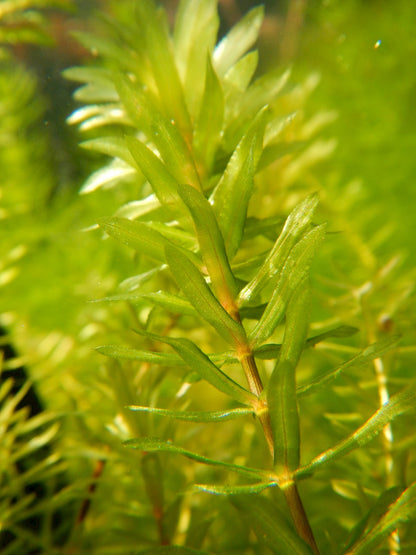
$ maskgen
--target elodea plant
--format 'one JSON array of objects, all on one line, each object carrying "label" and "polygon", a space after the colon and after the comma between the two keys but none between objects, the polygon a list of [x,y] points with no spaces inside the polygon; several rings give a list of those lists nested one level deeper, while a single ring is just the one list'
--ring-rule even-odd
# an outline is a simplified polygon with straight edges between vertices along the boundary
[{"label": "elodea plant", "polygon": [[[19,407],[29,385],[11,396],[11,377],[0,390],[3,449],[11,454],[5,467],[6,494],[0,498],[7,553],[108,554],[328,554],[413,553],[416,537],[412,524],[416,510],[413,423],[416,394],[409,363],[412,345],[401,347],[395,330],[407,332],[404,308],[412,292],[404,276],[394,277],[395,259],[381,266],[353,228],[354,219],[323,190],[320,199],[310,167],[330,153],[333,142],[313,139],[315,131],[333,117],[324,113],[306,121],[303,106],[317,79],[313,76],[297,87],[291,83],[290,72],[277,69],[259,77],[257,72],[258,54],[253,48],[260,30],[264,10],[255,7],[217,43],[219,19],[215,0],[181,0],[172,33],[166,14],[151,0],[113,4],[111,19],[104,17],[102,34],[78,33],[78,38],[94,55],[95,61],[66,71],[67,78],[83,83],[74,96],[82,105],[68,120],[90,134],[83,147],[112,157],[110,163],[94,172],[81,190],[90,196],[91,221],[101,234],[94,242],[93,229],[68,250],[85,265],[85,288],[94,292],[91,282],[102,279],[105,298],[96,298],[69,322],[63,309],[65,335],[51,334],[27,346],[19,337],[20,319],[10,334],[26,358],[30,376],[38,380],[47,411],[31,418]],[[33,507],[32,479],[48,485],[46,495]],[[43,515],[41,533],[24,527],[25,519]],[[29,455],[45,448],[45,458],[32,464]],[[323,214],[334,220],[328,233]],[[97,219],[113,205],[115,213]],[[112,279],[122,280],[115,292]]]},{"label": "elodea plant", "polygon": [[[133,250],[137,271],[123,281],[117,294],[103,301],[126,301],[131,308],[135,324],[123,333],[125,341],[98,347],[98,352],[109,357],[108,372],[120,413],[111,428],[140,468],[153,519],[153,532],[145,529],[138,533],[150,553],[264,553],[291,554],[324,553],[373,554],[381,544],[398,554],[402,535],[406,539],[406,523],[414,514],[416,485],[398,481],[377,489],[371,468],[367,468],[368,480],[357,478],[353,465],[369,461],[368,443],[380,432],[387,438],[391,420],[414,409],[416,396],[413,382],[387,398],[369,415],[363,414],[355,431],[350,425],[357,419],[349,395],[338,394],[335,385],[340,375],[349,374],[345,384],[359,396],[360,384],[357,370],[379,360],[399,339],[390,335],[362,350],[349,346],[355,356],[330,368],[327,360],[314,362],[311,347],[353,334],[357,329],[341,324],[311,334],[310,315],[318,310],[310,286],[311,266],[325,238],[326,226],[315,213],[319,202],[318,194],[289,193],[290,178],[323,155],[324,146],[307,151],[307,132],[291,113],[296,94],[289,84],[289,72],[274,71],[255,78],[258,55],[252,48],[262,23],[263,8],[254,8],[216,44],[219,21],[215,0],[182,0],[171,35],[165,13],[149,0],[140,0],[108,25],[104,39],[80,33],[79,38],[98,58],[99,64],[67,70],[67,77],[85,83],[75,94],[84,104],[69,120],[96,134],[83,146],[111,156],[112,162],[89,179],[82,192],[135,183],[138,196],[98,223],[103,232]],[[312,395],[324,388],[333,412],[337,403],[344,404],[330,446],[324,444],[325,432],[317,414],[315,424],[302,422],[309,403],[323,402]],[[321,480],[356,487],[361,497],[361,511],[349,508],[337,518],[328,513],[336,508]],[[392,442],[377,453],[377,460],[392,456]],[[178,456],[195,462],[178,466]],[[365,455],[348,455],[359,448]],[[314,437],[303,437],[302,428]],[[337,522],[333,529],[323,522]],[[288,217],[282,216],[292,204]]]}]

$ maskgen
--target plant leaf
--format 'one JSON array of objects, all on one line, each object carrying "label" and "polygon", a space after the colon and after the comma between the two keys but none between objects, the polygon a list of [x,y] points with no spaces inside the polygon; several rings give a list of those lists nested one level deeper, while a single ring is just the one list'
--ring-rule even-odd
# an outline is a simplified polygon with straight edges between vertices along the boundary
[{"label": "plant leaf", "polygon": [[308,464],[302,467],[296,472],[296,477],[300,477],[308,475],[324,468],[333,461],[340,458],[355,449],[366,444],[370,441],[390,422],[395,418],[415,408],[416,398],[416,387],[412,384],[399,393],[393,396],[388,403],[384,405],[359,428],[355,432],[332,448],[317,456]]},{"label": "plant leaf", "polygon": [[244,495],[258,493],[268,488],[277,486],[275,482],[270,481],[252,484],[244,485],[227,486],[204,484],[195,484],[192,489],[195,491],[204,492],[219,495]]},{"label": "plant leaf", "polygon": [[117,74],[115,79],[117,90],[129,116],[137,127],[144,132],[148,140],[155,145],[163,161],[177,183],[188,183],[200,189],[199,176],[189,149],[174,119],[167,117],[160,112],[155,103],[150,97],[150,93],[143,90],[140,85],[134,83],[123,75]]},{"label": "plant leaf", "polygon": [[101,354],[117,359],[136,360],[142,362],[147,362],[156,364],[160,364],[168,366],[183,366],[183,360],[175,354],[169,353],[156,352],[139,350],[117,345],[105,345],[96,348],[95,350]]},{"label": "plant leaf", "polygon": [[129,136],[125,139],[128,148],[139,168],[151,185],[154,192],[161,204],[166,206],[170,209],[183,212],[184,208],[177,191],[178,183],[162,161],[153,151],[142,142],[135,138]]},{"label": "plant leaf", "polygon": [[265,341],[273,332],[284,316],[287,304],[293,293],[301,282],[307,276],[317,247],[323,239],[325,232],[325,224],[313,228],[293,247],[279,276],[279,280],[271,298],[260,320],[250,335],[250,339],[253,347]]},{"label": "plant leaf", "polygon": [[257,399],[252,393],[244,388],[233,380],[223,372],[190,340],[183,338],[175,338],[160,336],[146,332],[146,336],[172,346],[189,367],[197,373],[203,379],[225,394],[245,405],[253,406],[256,403]]},{"label": "plant leaf", "polygon": [[202,99],[206,77],[205,70],[206,54],[212,52],[215,45],[219,22],[217,10],[217,2],[213,0],[184,0],[180,4],[175,23],[174,36],[174,46],[177,65],[182,81],[188,108],[192,118],[196,118],[202,106],[209,111],[209,106],[205,106]]},{"label": "plant leaf", "polygon": [[[348,369],[357,368],[364,366],[373,360],[381,356],[393,348],[400,340],[400,336],[394,336],[390,337],[387,337],[367,347],[355,356],[338,367],[322,376],[320,376],[313,381],[298,388],[298,395],[304,395],[313,393],[315,390],[327,385],[338,377],[343,372]],[[310,338],[308,341],[315,341],[319,336]]]},{"label": "plant leaf", "polygon": [[229,498],[231,502],[241,513],[255,532],[260,541],[266,545],[275,555],[311,555],[311,550],[298,535],[287,518],[280,509],[267,498],[255,494],[251,495],[233,496]]},{"label": "plant leaf", "polygon": [[350,547],[345,553],[349,555],[365,555],[369,553],[373,553],[377,546],[393,531],[401,524],[416,516],[416,482],[413,482],[389,507],[387,511],[374,525],[352,548]]},{"label": "plant leaf", "polygon": [[264,477],[264,471],[257,469],[233,464],[211,459],[187,450],[172,443],[158,438],[133,438],[122,443],[127,447],[134,449],[139,449],[148,452],[166,452],[174,454],[179,454],[197,462],[222,468],[226,470],[238,473],[247,477],[256,478]]},{"label": "plant leaf", "polygon": [[194,130],[193,147],[199,158],[202,160],[208,174],[212,169],[217,148],[220,142],[224,118],[224,97],[222,87],[217,75],[212,65],[211,57],[207,56],[206,66],[205,85],[200,109]]},{"label": "plant leaf", "polygon": [[[222,304],[233,302],[236,292],[236,283],[230,267],[226,252],[222,235],[212,208],[210,204],[203,194],[192,187],[185,185],[180,185],[179,190],[180,196],[190,210],[195,226],[202,256],[215,291]],[[230,299],[230,292],[233,297]]]},{"label": "plant leaf", "polygon": [[243,234],[249,201],[251,197],[254,181],[254,176],[259,159],[261,155],[263,143],[263,137],[268,113],[266,109],[262,109],[257,115],[253,123],[244,135],[230,159],[226,169],[211,197],[211,201],[220,226],[229,258],[233,258],[239,247]]},{"label": "plant leaf", "polygon": [[288,217],[282,231],[279,236],[261,268],[251,281],[244,287],[239,296],[240,304],[252,299],[258,295],[266,284],[278,273],[280,273],[289,254],[292,248],[303,234],[311,223],[313,214],[319,201],[319,196],[315,193],[307,198],[295,207]]},{"label": "plant leaf", "polygon": [[179,314],[184,314],[193,316],[197,316],[197,312],[190,302],[183,298],[173,294],[163,291],[157,291],[159,292],[150,293],[141,295],[141,298],[148,300],[154,304],[163,308],[171,312]]},{"label": "plant leaf", "polygon": [[309,321],[310,301],[309,286],[306,280],[302,282],[294,293],[288,307],[287,311],[285,332],[279,361],[275,366],[267,386],[267,398],[274,443],[274,460],[276,473],[285,473],[292,472],[298,468],[300,459],[300,438],[299,419],[296,394],[296,367],[305,343]]},{"label": "plant leaf", "polygon": [[159,553],[163,555],[210,555],[210,553],[206,551],[202,551],[198,549],[189,548],[182,546],[170,545],[168,546],[163,546],[153,547],[149,549],[139,551],[138,554],[143,555],[151,555]]},{"label": "plant leaf", "polygon": [[103,219],[99,223],[100,227],[109,235],[126,245],[149,257],[158,261],[165,262],[165,246],[170,245],[170,241],[154,230],[149,227],[144,223],[123,218],[112,217]]},{"label": "plant leaf", "polygon": [[142,406],[132,405],[127,408],[133,411],[150,413],[156,415],[162,416],[185,421],[206,423],[226,421],[240,417],[254,414],[252,409],[248,408],[239,408],[217,411],[184,411],[172,410]]},{"label": "plant leaf", "polygon": [[177,283],[196,310],[204,319],[210,323],[225,340],[234,345],[245,340],[245,332],[241,325],[234,320],[224,309],[213,294],[199,271],[189,258],[175,247],[169,246],[166,249],[166,259]]},{"label": "plant leaf", "polygon": [[215,68],[219,76],[223,77],[226,73],[247,51],[257,40],[261,24],[262,24],[264,13],[264,7],[258,6],[247,13],[228,33],[215,48],[213,59]]},{"label": "plant leaf", "polygon": [[140,0],[135,6],[146,53],[149,58],[150,64],[158,89],[161,102],[165,108],[169,117],[176,120],[181,130],[188,133],[191,127],[189,116],[186,107],[181,84],[174,59],[172,46],[166,14],[163,10],[157,9],[153,0]]}]

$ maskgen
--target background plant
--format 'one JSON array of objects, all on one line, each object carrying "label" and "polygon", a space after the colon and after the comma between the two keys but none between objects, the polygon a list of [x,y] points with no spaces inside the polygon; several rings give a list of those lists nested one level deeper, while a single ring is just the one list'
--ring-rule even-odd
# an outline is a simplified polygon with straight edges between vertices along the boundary
[{"label": "background plant", "polygon": [[[342,442],[412,377],[406,367],[409,347],[397,349],[391,323],[412,340],[405,314],[412,285],[409,276],[393,280],[394,260],[383,268],[374,249],[348,219],[354,208],[350,193],[335,211],[330,188],[322,195],[321,212],[315,217],[317,198],[306,194],[318,187],[310,167],[333,150],[333,142],[311,141],[312,135],[334,116],[327,113],[308,121],[302,106],[317,81],[311,77],[300,87],[293,87],[282,69],[249,84],[257,60],[254,52],[239,60],[255,41],[262,12],[252,11],[206,64],[206,54],[214,48],[217,21],[215,3],[183,3],[175,28],[172,48],[161,13],[144,1],[133,15],[124,5],[117,7],[116,23],[104,29],[101,38],[82,35],[83,43],[102,54],[99,68],[70,69],[67,76],[87,83],[76,95],[82,103],[94,103],[70,117],[95,136],[84,146],[115,156],[110,165],[95,173],[83,188],[95,194],[73,204],[65,214],[77,214],[81,206],[88,206],[90,224],[120,205],[114,217],[100,221],[102,228],[135,249],[140,257],[91,235],[83,235],[83,279],[73,274],[81,255],[73,246],[79,235],[70,242],[68,283],[84,283],[79,296],[101,297],[93,282],[107,276],[100,289],[109,302],[74,309],[62,332],[48,337],[51,355],[32,360],[40,352],[33,337],[14,333],[41,388],[53,407],[66,410],[59,450],[67,464],[70,487],[61,504],[74,497],[82,508],[94,466],[101,479],[86,518],[74,528],[69,544],[90,552],[128,552],[149,546],[173,544],[214,552],[264,551],[263,543],[275,552],[308,552],[286,517],[286,505],[275,484],[285,484],[285,473],[295,471],[300,478],[317,469],[315,476],[299,484],[321,552],[345,552],[366,553],[386,537],[390,550],[411,548],[411,528],[391,534],[412,509],[412,489],[403,490],[412,480],[412,467],[403,460],[413,437],[403,415],[393,436],[384,426],[394,417],[412,407],[413,391],[405,389],[357,434]],[[305,280],[317,244],[323,234],[322,219],[344,234],[330,234],[319,248],[313,276],[312,324],[306,344],[308,294]],[[302,359],[297,368],[303,467],[298,469],[297,420],[293,369],[302,350]],[[371,473],[374,442],[345,459],[335,460],[385,428],[375,452],[380,465]],[[242,367],[256,396],[262,387],[255,373],[253,358],[260,369],[267,393],[257,398],[245,390]],[[99,350],[116,360],[106,364],[89,350],[98,343],[107,343]],[[199,490],[224,494],[218,497],[186,493],[191,483],[200,483]],[[346,323],[365,330],[348,342],[330,338],[353,333]],[[186,465],[167,450],[209,465]],[[196,426],[177,419],[221,421],[225,423]],[[279,456],[273,471],[268,449],[273,443]],[[239,514],[247,516],[258,540],[241,523]],[[287,431],[281,422],[292,428],[286,443],[276,438]],[[116,295],[109,295],[117,279],[125,279]],[[131,23],[138,12],[143,37]],[[338,444],[321,459],[313,459],[328,446]],[[304,517],[299,534],[309,536]],[[229,396],[228,400],[203,381],[207,381]],[[194,49],[194,36],[200,37],[200,49]],[[259,292],[257,302],[246,302],[255,292]],[[257,413],[260,427],[248,414]],[[269,403],[272,426],[265,415]],[[60,383],[51,375],[60,369]],[[394,345],[394,356],[383,355]],[[286,325],[278,325],[286,310]],[[278,395],[289,403],[274,403]],[[265,489],[259,496],[244,494]],[[66,225],[59,216],[58,230]],[[15,279],[9,287],[21,288]],[[130,451],[120,443],[129,440]]]}]

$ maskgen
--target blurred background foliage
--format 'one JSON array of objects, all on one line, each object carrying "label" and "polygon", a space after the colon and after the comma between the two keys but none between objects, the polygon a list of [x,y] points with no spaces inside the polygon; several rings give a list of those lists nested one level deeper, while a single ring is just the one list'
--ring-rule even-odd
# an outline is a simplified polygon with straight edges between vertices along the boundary
[{"label": "blurred background foliage", "polygon": [[[43,409],[85,411],[86,418],[82,423],[74,416],[71,425],[76,431],[58,451],[66,473],[84,473],[85,486],[94,461],[100,458],[94,431],[102,432],[102,420],[113,418],[113,399],[109,392],[102,357],[92,349],[98,344],[116,342],[134,323],[134,316],[125,305],[88,302],[111,294],[121,280],[135,271],[131,254],[97,232],[84,230],[134,197],[135,187],[132,183],[80,197],[77,193],[91,172],[102,165],[102,156],[78,148],[79,134],[65,123],[76,106],[72,96],[74,86],[62,78],[61,71],[70,66],[88,64],[92,56],[71,37],[72,31],[99,27],[98,8],[112,16],[123,12],[124,1],[7,2],[0,3],[0,235],[0,323],[4,331],[3,344],[12,344],[18,355],[3,362],[3,380],[23,368],[34,383]],[[393,329],[402,333],[408,349],[394,375],[398,383],[412,375],[410,362],[415,342],[413,289],[416,224],[416,195],[413,181],[416,174],[415,37],[416,4],[407,0],[268,0],[259,42],[261,69],[292,66],[292,82],[308,83],[299,93],[308,99],[299,103],[299,121],[309,121],[309,131],[303,127],[305,141],[319,132],[321,151],[313,160],[314,169],[292,175],[279,166],[276,173],[286,178],[276,184],[276,202],[284,214],[291,194],[302,196],[309,190],[320,190],[322,199],[321,218],[329,220],[332,233],[320,254],[314,286],[321,305],[316,310],[321,321],[334,319],[334,308],[340,308],[338,319],[362,328],[362,314],[367,315],[363,343],[369,343]],[[219,3],[223,33],[257,2],[224,0]],[[319,419],[323,438],[330,426],[319,414],[320,403],[328,402],[323,392],[309,421]],[[121,462],[116,461],[114,473],[127,487],[141,476],[128,477]],[[356,499],[342,479],[342,465],[334,488],[342,497]],[[83,496],[79,489],[57,498],[57,508]],[[73,445],[83,445],[75,471],[67,459]],[[345,512],[345,527],[358,518],[356,505]],[[103,503],[114,494],[106,483],[98,494]],[[163,2],[172,18],[178,3],[173,0]],[[367,282],[373,283],[369,295],[356,292]],[[350,409],[355,414],[368,403],[364,394],[359,405]],[[363,459],[356,478],[371,461]],[[40,549],[52,548],[44,535]],[[317,359],[310,364],[326,366],[329,361]],[[114,503],[123,506],[122,489]],[[332,293],[335,300],[324,307]],[[267,171],[258,181],[269,179]]]}]

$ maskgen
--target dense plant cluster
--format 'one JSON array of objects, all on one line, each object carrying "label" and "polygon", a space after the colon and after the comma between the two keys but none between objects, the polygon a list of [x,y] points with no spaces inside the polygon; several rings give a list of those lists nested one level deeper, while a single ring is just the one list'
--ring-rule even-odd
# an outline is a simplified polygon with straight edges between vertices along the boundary
[{"label": "dense plant cluster", "polygon": [[[352,216],[360,199],[348,188],[342,193],[319,185],[317,164],[331,155],[336,143],[318,134],[334,117],[333,111],[307,116],[307,101],[319,81],[314,73],[296,86],[288,69],[276,68],[259,75],[256,44],[264,16],[262,7],[253,8],[219,40],[219,11],[215,0],[181,0],[173,26],[153,0],[114,4],[111,17],[103,17],[95,33],[77,32],[77,38],[92,57],[85,64],[65,70],[65,78],[81,84],[73,96],[80,105],[68,119],[88,136],[81,146],[111,160],[93,171],[75,201],[48,196],[54,178],[45,142],[30,139],[34,122],[41,121],[44,106],[31,104],[33,89],[12,84],[32,81],[26,70],[12,71],[9,56],[0,83],[5,91],[0,108],[9,115],[0,129],[10,147],[3,163],[10,171],[10,182],[2,183],[2,195],[10,199],[1,218],[9,239],[3,249],[0,279],[6,293],[1,322],[22,357],[11,354],[3,363],[1,395],[1,539],[6,553],[231,553],[324,554],[411,553],[416,541],[412,527],[415,511],[414,410],[416,395],[411,369],[413,284],[395,253],[383,258]],[[23,402],[33,383],[43,403],[32,415]],[[30,379],[17,387],[15,377],[25,364]],[[43,285],[17,297],[40,274]],[[30,192],[21,185],[29,171],[32,178]],[[22,137],[16,136],[20,118],[25,120]]]}]

